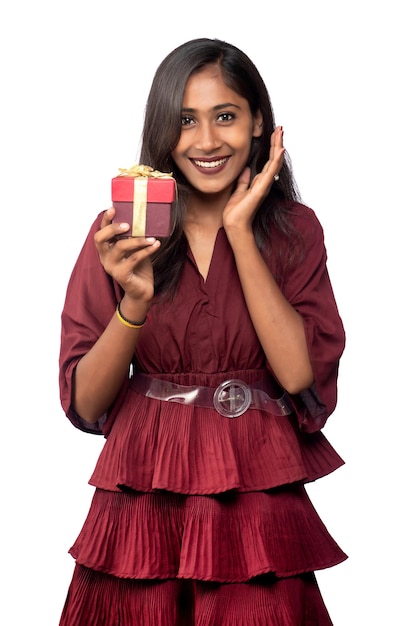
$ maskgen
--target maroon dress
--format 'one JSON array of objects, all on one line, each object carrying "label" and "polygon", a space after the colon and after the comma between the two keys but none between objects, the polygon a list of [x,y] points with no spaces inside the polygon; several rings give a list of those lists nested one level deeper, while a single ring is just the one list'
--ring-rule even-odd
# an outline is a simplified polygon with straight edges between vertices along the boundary
[{"label": "maroon dress", "polygon": [[[291,398],[293,414],[281,417],[253,407],[235,419],[221,416],[214,408],[168,402],[144,396],[135,385],[136,374],[127,379],[110,411],[95,425],[84,422],[71,407],[72,376],[76,364],[104,331],[122,294],[120,287],[104,272],[92,238],[99,227],[101,215],[95,220],[70,278],[62,319],[62,341],[60,359],[60,388],[63,409],[76,428],[105,435],[105,443],[89,483],[96,488],[85,523],[70,552],[77,563],[60,622],[61,626],[266,626],[327,625],[332,624],[317,587],[314,572],[337,564],[348,558],[329,534],[306,494],[304,484],[328,474],[344,463],[320,430],[336,406],[338,362],[344,348],[345,335],[328,276],[322,227],[311,209],[295,203],[292,220],[304,239],[304,259],[279,272],[279,249],[290,255],[289,243],[277,232],[271,234],[272,247],[265,259],[287,299],[302,316],[315,378],[313,387]],[[189,251],[174,301],[155,298],[137,346],[135,371],[183,385],[201,385],[215,389],[223,380],[240,379],[251,385],[270,385],[272,398],[282,395],[269,367],[247,311],[232,251],[222,227],[218,232],[208,276],[204,282]]]}]

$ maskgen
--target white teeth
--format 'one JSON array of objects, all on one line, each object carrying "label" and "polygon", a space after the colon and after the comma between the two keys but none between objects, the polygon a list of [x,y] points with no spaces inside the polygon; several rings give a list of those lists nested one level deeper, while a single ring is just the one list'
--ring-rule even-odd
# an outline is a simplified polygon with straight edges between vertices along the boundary
[{"label": "white teeth", "polygon": [[204,161],[194,160],[195,164],[200,167],[207,168],[215,168],[220,166],[224,164],[227,160],[227,158],[226,158],[215,161]]}]

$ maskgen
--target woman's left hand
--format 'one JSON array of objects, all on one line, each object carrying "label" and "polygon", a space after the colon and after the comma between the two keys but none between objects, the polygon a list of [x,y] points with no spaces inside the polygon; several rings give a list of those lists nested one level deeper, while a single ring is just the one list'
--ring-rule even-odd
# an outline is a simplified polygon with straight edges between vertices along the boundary
[{"label": "woman's left hand", "polygon": [[261,203],[268,193],[275,178],[279,173],[283,163],[284,159],[285,150],[283,146],[283,126],[278,126],[272,134],[269,159],[260,173],[256,175],[250,185],[250,170],[247,166],[238,179],[236,189],[225,207],[223,213],[223,225],[226,231],[238,228],[251,228],[253,219]]}]

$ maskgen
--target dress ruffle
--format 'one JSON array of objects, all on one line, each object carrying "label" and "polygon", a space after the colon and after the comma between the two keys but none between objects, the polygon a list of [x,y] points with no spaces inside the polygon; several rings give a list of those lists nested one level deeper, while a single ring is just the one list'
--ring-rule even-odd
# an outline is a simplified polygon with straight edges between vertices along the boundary
[{"label": "dress ruffle", "polygon": [[[344,462],[321,432],[309,434],[301,432],[295,415],[278,417],[264,411],[251,409],[238,418],[230,419],[219,415],[215,409],[192,406],[157,400],[142,395],[130,386],[124,399],[123,411],[119,413],[113,424],[90,481],[92,485],[102,489],[115,490],[128,488],[143,492],[163,490],[181,494],[216,494],[230,491],[245,492],[259,491],[297,482],[310,482],[339,468]],[[252,385],[252,378],[260,377],[260,371],[230,372],[210,379],[197,376],[172,380],[181,384],[201,384],[214,387],[227,378],[241,378]],[[281,390],[277,390],[277,397],[281,396]]]},{"label": "dress ruffle", "polygon": [[220,496],[190,496],[175,494],[141,493],[133,492],[119,493],[96,490],[89,513],[79,536],[70,551],[77,563],[101,572],[122,578],[141,579],[158,579],[181,578],[228,583],[246,582],[257,576],[270,573],[277,577],[287,577],[333,566],[345,560],[346,556],[330,535],[315,510],[302,485],[261,492],[224,494]]},{"label": "dress ruffle", "polygon": [[234,584],[222,585],[197,581],[178,580],[148,581],[129,579],[120,579],[76,565],[65,605],[60,622],[60,626],[86,625],[91,626],[130,626],[134,625],[149,626],[278,626],[296,626],[333,626],[319,590],[313,573],[300,576],[280,579],[261,577],[246,584]]}]

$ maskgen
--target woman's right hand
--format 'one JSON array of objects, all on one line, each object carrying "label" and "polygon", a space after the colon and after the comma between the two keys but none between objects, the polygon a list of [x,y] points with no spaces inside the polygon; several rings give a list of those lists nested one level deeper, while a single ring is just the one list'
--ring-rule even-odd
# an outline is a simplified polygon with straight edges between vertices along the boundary
[{"label": "woman's right hand", "polygon": [[154,294],[154,281],[151,257],[160,246],[161,242],[153,237],[137,237],[117,238],[129,230],[129,223],[112,223],[116,211],[112,206],[103,214],[100,230],[96,233],[94,238],[99,257],[104,269],[123,289],[126,297],[132,300],[150,303]]}]

